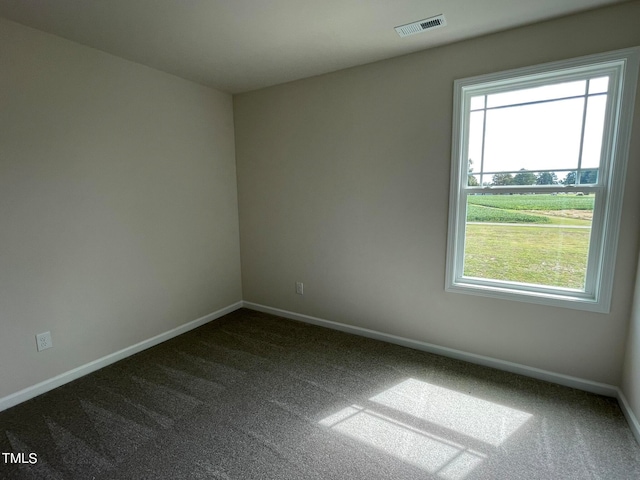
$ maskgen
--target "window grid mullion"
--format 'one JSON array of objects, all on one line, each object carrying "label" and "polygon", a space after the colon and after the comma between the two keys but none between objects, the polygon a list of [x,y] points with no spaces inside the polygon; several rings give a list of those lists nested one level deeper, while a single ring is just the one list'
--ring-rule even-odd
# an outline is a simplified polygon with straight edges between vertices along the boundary
[{"label": "window grid mullion", "polygon": [[585,96],[584,100],[581,131],[578,160],[578,166],[576,174],[575,184],[578,185],[581,183],[582,164],[582,160],[584,144],[584,140],[586,120],[587,111],[588,103],[588,99],[587,95],[589,90],[590,79],[588,79],[586,83],[585,89]]},{"label": "window grid mullion", "polygon": [[[517,103],[508,104],[491,107],[486,107],[483,109],[490,110],[494,110],[514,107],[534,105],[546,103],[576,99],[583,98],[586,96],[594,97],[595,96],[601,96],[606,95],[607,92],[599,92],[597,93],[576,95],[564,97],[548,99]],[[471,109],[470,112],[474,112],[484,110],[479,108],[477,109]]]},{"label": "window grid mullion", "polygon": [[484,185],[484,166],[485,146],[486,126],[487,112],[486,108],[487,100],[487,95],[483,95],[483,116],[482,139],[481,158],[480,173],[481,171],[480,178],[480,185]]}]

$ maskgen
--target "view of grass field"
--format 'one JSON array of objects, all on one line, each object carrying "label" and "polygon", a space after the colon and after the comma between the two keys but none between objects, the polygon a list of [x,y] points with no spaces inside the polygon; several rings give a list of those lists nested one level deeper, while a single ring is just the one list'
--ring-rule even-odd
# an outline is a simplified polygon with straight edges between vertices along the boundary
[{"label": "view of grass field", "polygon": [[469,204],[467,211],[467,222],[486,222],[509,223],[550,223],[550,219],[542,215],[534,215],[523,213],[513,210],[502,208],[484,207],[484,206]]},{"label": "view of grass field", "polygon": [[594,196],[533,194],[516,194],[512,195],[468,195],[464,266],[464,276],[567,288],[584,289]]},{"label": "view of grass field", "polygon": [[479,205],[510,210],[542,210],[546,211],[551,210],[593,210],[595,197],[594,195],[561,195],[539,194],[517,194],[515,195],[470,195],[468,198],[469,203],[475,205]]}]

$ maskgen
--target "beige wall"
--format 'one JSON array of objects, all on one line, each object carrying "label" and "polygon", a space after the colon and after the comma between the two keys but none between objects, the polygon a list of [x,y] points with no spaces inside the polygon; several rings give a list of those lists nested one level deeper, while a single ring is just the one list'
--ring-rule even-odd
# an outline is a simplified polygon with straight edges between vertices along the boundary
[{"label": "beige wall", "polygon": [[[9,394],[193,320],[241,300],[234,140],[231,96],[7,21],[0,20],[0,398]],[[51,330],[55,348],[37,354],[34,334]]]},{"label": "beige wall", "polygon": [[[640,208],[640,146],[635,140],[630,157],[611,314],[600,314],[444,292],[446,241],[450,163],[453,79],[632,46],[640,45],[640,1],[480,38],[348,70],[235,96],[234,102],[244,300],[488,356],[613,385],[620,385],[626,332],[631,309]],[[640,138],[640,106],[636,107],[633,138]],[[294,281],[305,282],[305,297],[295,296]]]},{"label": "beige wall", "polygon": [[638,265],[638,275],[636,279],[636,284],[634,300],[634,304],[632,312],[631,322],[628,335],[626,353],[623,372],[622,389],[637,419],[640,420],[640,262]]}]

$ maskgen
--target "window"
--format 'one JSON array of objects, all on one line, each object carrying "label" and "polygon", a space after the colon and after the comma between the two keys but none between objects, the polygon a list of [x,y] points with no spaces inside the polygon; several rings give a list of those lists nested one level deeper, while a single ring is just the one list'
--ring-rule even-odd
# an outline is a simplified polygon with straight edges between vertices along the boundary
[{"label": "window", "polygon": [[601,312],[609,312],[616,250],[640,53],[640,47],[456,81],[454,85],[454,111],[451,189],[446,290]]}]

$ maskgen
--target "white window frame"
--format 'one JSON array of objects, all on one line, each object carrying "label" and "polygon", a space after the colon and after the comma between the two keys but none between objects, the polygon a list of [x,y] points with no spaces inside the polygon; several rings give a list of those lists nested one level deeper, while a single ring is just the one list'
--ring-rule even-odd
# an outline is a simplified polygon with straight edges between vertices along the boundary
[{"label": "white window frame", "polygon": [[[629,148],[640,57],[640,46],[622,50],[491,74],[456,80],[454,84],[454,95],[452,137],[452,159],[445,291],[462,293],[605,313],[610,311],[616,253]],[[470,107],[471,97],[565,81],[597,77],[609,74],[610,79],[598,182],[591,186],[581,185],[579,191],[596,193],[586,277],[585,290],[541,286],[463,276],[464,262],[467,197],[468,193],[547,193],[560,190],[577,191],[576,187],[552,185],[490,187],[480,186],[468,186],[468,150]]]}]

